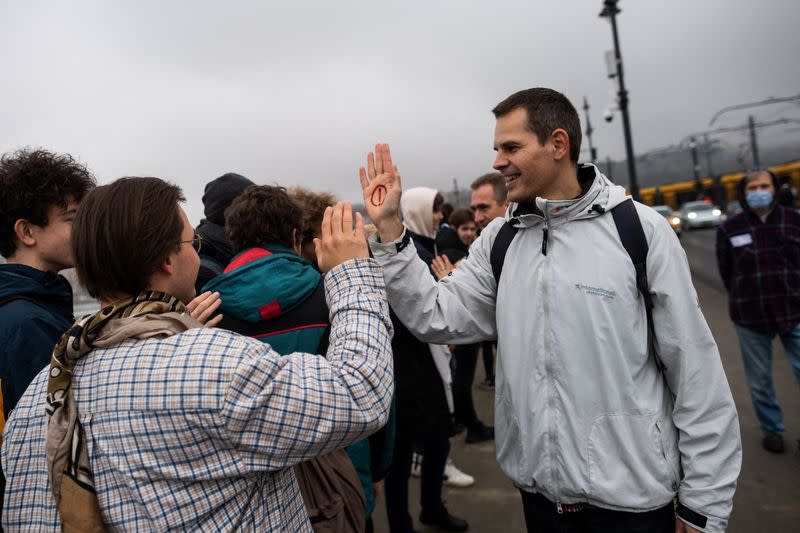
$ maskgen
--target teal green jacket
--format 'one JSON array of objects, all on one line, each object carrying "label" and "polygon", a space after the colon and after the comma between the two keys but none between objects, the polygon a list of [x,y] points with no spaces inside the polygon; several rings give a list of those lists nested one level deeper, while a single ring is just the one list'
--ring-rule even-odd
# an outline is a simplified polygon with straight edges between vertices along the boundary
[{"label": "teal green jacket", "polygon": [[248,248],[236,255],[221,275],[211,280],[202,290],[219,292],[222,302],[220,310],[224,317],[220,327],[258,339],[268,344],[281,355],[299,352],[324,354],[327,350],[329,319],[321,275],[310,263],[286,246],[269,244],[259,247]]}]

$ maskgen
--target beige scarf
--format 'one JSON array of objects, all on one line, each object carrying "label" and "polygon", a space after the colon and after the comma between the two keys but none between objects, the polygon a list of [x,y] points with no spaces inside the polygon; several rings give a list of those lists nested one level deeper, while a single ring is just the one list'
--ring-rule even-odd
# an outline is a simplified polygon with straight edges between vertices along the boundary
[{"label": "beige scarf", "polygon": [[104,527],[88,458],[85,434],[79,419],[72,383],[72,372],[75,362],[95,348],[103,348],[116,345],[128,339],[165,338],[203,325],[188,313],[184,305],[174,297],[162,292],[145,291],[133,297],[126,299],[79,320],[61,337],[52,354],[48,384],[46,412],[49,416],[46,443],[46,452],[49,480],[60,513],[63,532],[104,532]]}]

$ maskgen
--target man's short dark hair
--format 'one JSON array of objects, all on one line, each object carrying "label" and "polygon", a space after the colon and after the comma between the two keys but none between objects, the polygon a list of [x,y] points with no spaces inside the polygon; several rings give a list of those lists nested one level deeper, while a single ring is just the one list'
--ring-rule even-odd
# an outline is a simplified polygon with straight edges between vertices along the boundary
[{"label": "man's short dark hair", "polygon": [[506,201],[508,192],[504,177],[498,172],[491,172],[483,175],[474,180],[470,186],[473,191],[485,185],[491,185],[493,190],[493,196],[498,205],[502,205]]},{"label": "man's short dark hair", "polygon": [[301,230],[303,242],[310,242],[312,239],[320,234],[325,208],[335,206],[337,202],[336,198],[333,194],[326,192],[317,193],[302,187],[292,187],[287,191],[289,195],[301,211]]},{"label": "man's short dark hair", "polygon": [[302,216],[300,209],[289,196],[285,188],[277,186],[255,185],[247,188],[241,195],[237,197],[225,212],[226,231],[235,254],[249,247],[273,243],[289,246],[293,246],[293,230],[300,232]]},{"label": "man's short dark hair", "polygon": [[541,145],[545,143],[555,129],[561,128],[567,132],[570,144],[570,160],[574,163],[578,163],[582,136],[580,122],[577,111],[572,104],[563,94],[548,88],[531,88],[513,94],[497,105],[492,111],[497,118],[507,114],[518,108],[526,109],[528,119],[527,126],[529,130],[536,134]]},{"label": "man's short dark hair", "polygon": [[186,201],[179,186],[154,177],[127,177],[93,189],[82,201],[73,224],[71,241],[76,270],[80,281],[94,298],[110,298],[120,294],[132,295],[146,289],[150,277],[165,258],[179,248],[184,225],[179,209],[179,202]]},{"label": "man's short dark hair", "polygon": [[461,226],[470,222],[474,222],[474,213],[471,209],[465,208],[460,208],[453,212],[450,218],[450,225],[455,229]]},{"label": "man's short dark hair", "polygon": [[87,169],[67,154],[57,154],[44,150],[21,149],[13,153],[5,154],[0,159],[0,255],[8,257],[14,254],[17,247],[14,226],[17,220],[23,219],[38,226],[45,226],[49,223],[48,212],[52,206],[67,207],[68,197],[72,197],[76,202],[80,202],[89,190],[95,186],[95,179]]}]

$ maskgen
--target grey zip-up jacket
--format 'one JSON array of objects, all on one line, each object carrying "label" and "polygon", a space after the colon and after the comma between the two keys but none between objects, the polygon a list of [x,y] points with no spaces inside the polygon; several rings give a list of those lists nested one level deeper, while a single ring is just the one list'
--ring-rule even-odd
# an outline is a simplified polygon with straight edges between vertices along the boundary
[{"label": "grey zip-up jacket", "polygon": [[559,505],[582,502],[608,509],[639,512],[659,508],[677,497],[684,510],[679,516],[701,531],[725,530],[742,459],[738,417],[716,345],[699,306],[685,253],[665,218],[646,206],[635,204],[649,245],[647,273],[654,304],[653,313],[658,354],[666,368],[662,376],[647,348],[647,323],[643,299],[637,289],[634,267],[622,243],[609,210],[626,199],[624,188],[614,185],[591,164],[580,168],[579,177],[589,188],[579,199],[566,201],[535,200],[538,211],[512,203],[506,215],[519,229],[507,252],[498,288],[490,264],[490,251],[503,219],[493,221],[471,247],[469,257],[453,274],[436,284],[404,236],[390,244],[371,239],[371,249],[384,270],[390,304],[407,327],[424,341],[435,343],[470,343],[497,337],[496,426],[497,459],[504,472],[523,490],[541,493]]}]

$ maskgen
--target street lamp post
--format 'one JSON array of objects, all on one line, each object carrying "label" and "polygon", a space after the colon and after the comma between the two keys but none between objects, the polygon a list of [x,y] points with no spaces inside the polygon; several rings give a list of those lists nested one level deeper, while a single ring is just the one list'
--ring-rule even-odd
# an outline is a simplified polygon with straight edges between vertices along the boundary
[{"label": "street lamp post", "polygon": [[604,6],[599,16],[602,18],[608,18],[611,24],[614,44],[614,49],[618,82],[618,103],[622,118],[625,140],[626,153],[630,188],[634,200],[640,200],[639,188],[636,170],[628,108],[628,94],[624,83],[623,66],[620,52],[616,19],[616,15],[621,12],[617,6],[618,0],[604,0]]}]

